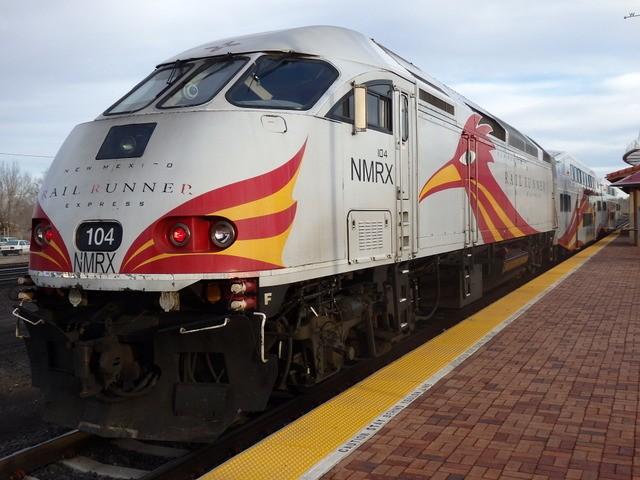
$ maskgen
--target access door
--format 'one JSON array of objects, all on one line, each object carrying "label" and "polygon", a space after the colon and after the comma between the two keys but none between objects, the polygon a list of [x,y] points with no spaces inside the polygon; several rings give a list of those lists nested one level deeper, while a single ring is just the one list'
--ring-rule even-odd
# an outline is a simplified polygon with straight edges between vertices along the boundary
[{"label": "access door", "polygon": [[416,211],[414,204],[416,197],[415,191],[416,187],[415,182],[415,144],[416,140],[415,103],[415,96],[409,90],[409,86],[403,88],[394,84],[394,121],[396,128],[394,127],[396,178],[397,216],[397,260],[406,260],[414,257],[417,251],[417,242],[415,237]]}]

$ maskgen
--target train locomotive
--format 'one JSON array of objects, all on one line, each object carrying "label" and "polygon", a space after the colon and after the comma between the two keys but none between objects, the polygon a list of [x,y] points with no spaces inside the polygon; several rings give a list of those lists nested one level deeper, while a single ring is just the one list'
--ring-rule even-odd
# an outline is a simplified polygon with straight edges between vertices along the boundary
[{"label": "train locomotive", "polygon": [[563,183],[562,197],[556,192],[570,159],[559,160],[523,134],[369,38],[340,27],[314,26],[225,39],[189,50],[166,61],[95,120],[75,127],[59,150],[44,180],[33,216],[29,275],[14,314],[21,319],[35,386],[43,389],[45,419],[108,437],[202,441],[214,439],[232,425],[265,408],[273,392],[296,392],[317,384],[353,362],[382,355],[413,332],[439,308],[458,308],[478,299],[488,289],[586,243],[585,219],[597,189],[571,179]]}]

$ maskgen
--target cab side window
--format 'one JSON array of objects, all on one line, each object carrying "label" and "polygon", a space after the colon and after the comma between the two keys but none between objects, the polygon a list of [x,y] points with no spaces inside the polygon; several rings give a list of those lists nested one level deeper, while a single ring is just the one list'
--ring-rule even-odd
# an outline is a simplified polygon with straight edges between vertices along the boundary
[{"label": "cab side window", "polygon": [[376,85],[368,86],[367,91],[367,122],[369,128],[379,129],[383,131],[392,132],[391,100],[392,90],[390,83],[389,85]]},{"label": "cab side window", "polygon": [[[391,82],[370,82],[366,84],[367,90],[367,128],[391,134],[393,130],[392,117],[392,95],[393,91]],[[331,108],[327,116],[329,118],[353,124],[354,118],[353,93],[349,92]]]}]

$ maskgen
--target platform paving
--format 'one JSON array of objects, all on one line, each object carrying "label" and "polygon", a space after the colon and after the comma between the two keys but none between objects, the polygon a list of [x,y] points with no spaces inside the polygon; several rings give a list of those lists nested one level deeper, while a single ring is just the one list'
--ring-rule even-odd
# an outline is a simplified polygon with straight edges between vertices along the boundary
[{"label": "platform paving", "polygon": [[617,237],[485,345],[399,414],[369,440],[321,477],[327,479],[540,479],[623,479],[640,478],[640,432],[638,426],[640,407],[640,248],[629,245],[626,237]]}]

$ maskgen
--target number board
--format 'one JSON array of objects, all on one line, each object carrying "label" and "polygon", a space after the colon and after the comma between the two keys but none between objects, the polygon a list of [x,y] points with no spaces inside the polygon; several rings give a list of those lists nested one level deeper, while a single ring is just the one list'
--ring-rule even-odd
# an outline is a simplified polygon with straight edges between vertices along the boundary
[{"label": "number board", "polygon": [[122,239],[122,227],[118,222],[112,221],[107,221],[103,222],[98,221],[94,222],[85,222],[80,225],[76,232],[76,247],[81,251],[92,251],[109,252],[117,250],[121,243]]}]

